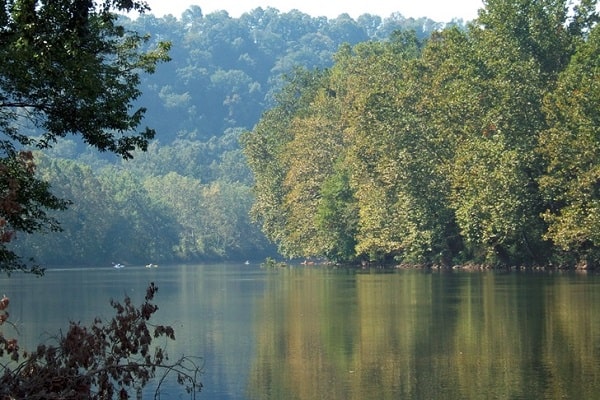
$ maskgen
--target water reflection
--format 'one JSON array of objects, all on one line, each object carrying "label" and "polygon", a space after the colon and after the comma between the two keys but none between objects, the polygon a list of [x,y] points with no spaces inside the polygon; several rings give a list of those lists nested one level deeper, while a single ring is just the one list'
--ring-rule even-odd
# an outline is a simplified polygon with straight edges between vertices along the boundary
[{"label": "water reflection", "polygon": [[[17,323],[22,343],[32,346],[65,328],[69,319],[86,323],[96,316],[110,317],[109,298],[122,299],[126,293],[138,304],[150,280],[159,285],[157,322],[174,326],[177,340],[167,346],[173,358],[183,355],[200,355],[205,359],[204,389],[199,398],[222,399],[284,399],[506,399],[593,399],[600,391],[600,276],[478,272],[428,273],[421,271],[401,271],[391,274],[374,274],[310,268],[294,268],[269,271],[243,265],[211,265],[207,266],[176,266],[153,269],[139,268],[50,271],[44,278],[14,276],[0,278],[0,292],[11,296],[11,320]],[[186,398],[186,394],[167,392],[162,398]]]},{"label": "water reflection", "polygon": [[597,278],[561,276],[487,273],[433,274],[406,272],[390,275],[328,275],[312,270],[290,270],[271,278],[264,296],[257,305],[255,322],[257,349],[252,365],[248,393],[251,399],[420,399],[559,398],[592,399],[600,388],[600,315],[597,311],[600,298]]}]

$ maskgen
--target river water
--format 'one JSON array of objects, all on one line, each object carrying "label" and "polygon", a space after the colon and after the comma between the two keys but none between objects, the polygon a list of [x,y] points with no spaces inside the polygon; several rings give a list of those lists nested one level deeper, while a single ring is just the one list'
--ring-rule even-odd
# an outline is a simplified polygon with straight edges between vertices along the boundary
[{"label": "river water", "polygon": [[[129,266],[123,268],[49,269],[42,278],[19,274],[0,277],[0,293],[11,297],[10,312],[21,346],[33,348],[37,343],[52,341],[61,330],[65,333],[70,319],[88,326],[97,315],[107,321],[113,314],[109,299],[121,300],[126,295],[139,305],[150,281],[160,287],[155,300],[159,307],[154,322],[173,326],[177,340],[166,345],[172,360],[182,355],[203,357],[202,391],[197,399],[347,400],[354,399],[594,399],[600,397],[600,276],[589,274],[533,272],[434,272],[402,270],[389,273],[296,267],[265,271],[257,265],[177,265],[152,268]],[[171,385],[163,385],[161,399],[191,397]],[[7,336],[15,336],[9,325],[1,326]],[[152,397],[153,388],[144,391],[144,399]]]}]

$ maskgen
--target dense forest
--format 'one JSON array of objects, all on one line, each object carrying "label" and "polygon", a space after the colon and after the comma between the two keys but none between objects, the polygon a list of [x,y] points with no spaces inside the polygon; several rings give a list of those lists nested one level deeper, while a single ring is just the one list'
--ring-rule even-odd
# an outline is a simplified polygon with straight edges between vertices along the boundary
[{"label": "dense forest", "polygon": [[600,85],[600,31],[595,1],[572,2],[552,0],[487,0],[477,19],[463,28],[454,26],[434,30],[427,39],[405,31],[392,34],[390,40],[344,45],[336,52],[332,68],[296,71],[276,97],[275,106],[267,111],[254,130],[243,136],[244,150],[255,177],[257,198],[251,213],[282,254],[291,257],[323,257],[338,261],[382,261],[426,265],[451,265],[471,262],[493,266],[550,265],[568,267],[591,268],[600,265]]},{"label": "dense forest", "polygon": [[[224,11],[204,15],[200,7],[192,6],[179,17],[146,15],[119,18],[126,28],[147,37],[142,52],[168,42],[170,61],[141,77],[136,104],[146,110],[144,123],[158,132],[148,146],[121,157],[110,152],[97,154],[89,142],[75,135],[58,140],[42,152],[35,152],[37,173],[58,197],[72,202],[67,209],[50,212],[64,230],[56,234],[20,234],[9,244],[16,252],[44,264],[145,263],[259,259],[278,253],[286,257],[318,258],[341,262],[388,262],[426,265],[483,264],[492,266],[539,265],[591,268],[600,264],[600,184],[598,124],[600,44],[596,1],[524,0],[487,0],[476,21],[441,23],[426,19],[364,15],[355,20],[345,14],[333,19],[261,7],[234,19]],[[39,132],[23,123],[18,129],[33,138]]]},{"label": "dense forest", "polygon": [[[100,153],[76,135],[60,138],[44,151],[35,153],[37,173],[42,180],[49,182],[52,193],[71,202],[66,210],[51,211],[48,215],[59,222],[63,232],[51,233],[17,234],[16,240],[7,244],[19,255],[33,258],[43,265],[86,265],[115,262],[140,264],[224,260],[261,259],[278,251],[248,215],[255,198],[253,173],[249,168],[238,141],[243,133],[252,130],[266,110],[276,105],[276,96],[297,67],[310,71],[325,70],[333,66],[335,54],[342,45],[352,46],[367,41],[386,42],[395,31],[413,31],[419,40],[424,40],[445,26],[426,18],[414,19],[395,14],[385,17],[365,14],[355,20],[344,14],[334,19],[310,16],[297,11],[284,13],[272,8],[258,8],[234,19],[224,11],[204,15],[200,7],[192,6],[179,17],[169,16],[158,18],[149,13],[132,18],[123,15],[118,21],[126,28],[149,38],[141,50],[148,51],[163,42],[170,42],[169,61],[158,66],[152,74],[141,75],[137,105],[146,109],[143,124],[156,130],[155,138],[144,151],[136,151],[124,160],[109,152]],[[40,134],[35,128],[22,123],[21,130],[32,137]],[[452,25],[463,26],[463,21],[453,21]]]}]

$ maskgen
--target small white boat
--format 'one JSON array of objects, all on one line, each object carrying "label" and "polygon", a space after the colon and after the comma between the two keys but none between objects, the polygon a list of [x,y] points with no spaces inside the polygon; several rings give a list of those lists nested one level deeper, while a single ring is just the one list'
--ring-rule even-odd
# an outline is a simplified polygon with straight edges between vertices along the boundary
[{"label": "small white boat", "polygon": [[123,268],[126,267],[122,264],[118,263],[114,264],[116,263],[113,263],[113,267],[117,269]]},{"label": "small white boat", "polygon": [[157,268],[158,266],[159,265],[155,264],[149,263],[151,264],[148,264],[144,267],[149,268]]}]

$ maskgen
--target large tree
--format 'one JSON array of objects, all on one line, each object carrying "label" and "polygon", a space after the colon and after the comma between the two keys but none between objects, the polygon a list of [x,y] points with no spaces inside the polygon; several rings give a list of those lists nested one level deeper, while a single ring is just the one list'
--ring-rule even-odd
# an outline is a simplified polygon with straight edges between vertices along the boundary
[{"label": "large tree", "polygon": [[600,139],[598,133],[600,118],[598,111],[600,104],[600,88],[598,84],[600,77],[600,27],[596,26],[590,31],[588,40],[581,44],[568,66],[559,77],[555,90],[545,98],[545,109],[552,123],[550,128],[542,134],[539,149],[547,163],[546,173],[540,178],[540,185],[547,202],[543,218],[549,225],[545,238],[553,242],[560,250],[562,256],[559,261],[568,264],[578,263],[582,267],[597,267],[600,263]]},{"label": "large tree", "polygon": [[295,243],[289,239],[287,215],[282,212],[289,192],[289,186],[286,182],[286,174],[290,169],[289,149],[294,139],[294,123],[297,123],[297,116],[308,112],[313,101],[324,79],[324,72],[318,71],[309,72],[303,69],[299,69],[288,77],[288,83],[276,97],[277,106],[266,112],[253,132],[243,135],[241,139],[244,149],[244,153],[254,174],[256,198],[251,211],[251,215],[255,222],[259,223],[268,239],[277,244],[280,252],[287,256],[305,255],[295,247]]},{"label": "large tree", "polygon": [[488,0],[477,21],[469,30],[470,51],[466,56],[468,69],[464,69],[461,85],[468,93],[466,97],[475,100],[468,114],[458,109],[452,114],[466,117],[476,129],[462,130],[462,137],[456,142],[456,153],[452,165],[452,205],[455,209],[457,221],[466,244],[480,262],[509,264],[544,263],[550,255],[548,245],[541,240],[546,227],[540,215],[546,207],[537,182],[544,168],[543,161],[536,153],[541,133],[548,128],[548,121],[542,109],[542,98],[556,83],[556,79],[569,62],[576,44],[582,40],[595,19],[595,1],[583,1],[573,10],[569,12],[569,2],[561,0]]},{"label": "large tree", "polygon": [[141,94],[139,88],[141,73],[152,73],[159,62],[168,60],[169,43],[160,43],[148,52],[141,49],[147,38],[124,28],[119,23],[118,12],[145,11],[150,10],[144,1],[120,0],[2,0],[0,6],[0,150],[0,270],[9,271],[28,267],[8,246],[15,233],[59,229],[57,221],[48,215],[45,211],[65,208],[69,203],[51,194],[48,185],[35,176],[35,163],[30,152],[25,151],[30,148],[49,149],[59,138],[75,134],[86,144],[102,152],[108,151],[126,159],[131,157],[135,149],[145,150],[155,133],[150,127],[137,132],[146,109],[134,107],[134,102]]}]

